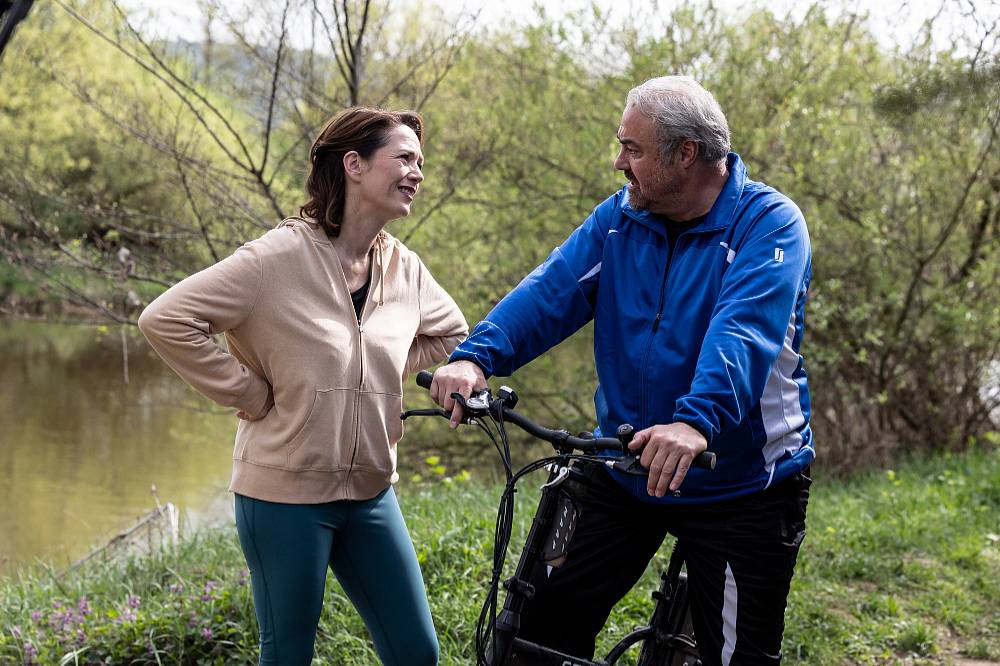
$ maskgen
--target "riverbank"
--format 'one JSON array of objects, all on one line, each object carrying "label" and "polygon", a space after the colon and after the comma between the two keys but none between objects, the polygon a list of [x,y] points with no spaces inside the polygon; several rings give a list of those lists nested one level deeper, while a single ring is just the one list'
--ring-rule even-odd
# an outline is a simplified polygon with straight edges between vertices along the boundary
[{"label": "riverbank", "polygon": [[[809,511],[808,534],[789,601],[784,649],[789,664],[944,664],[969,659],[1000,661],[1000,452],[974,449],[967,453],[912,462],[890,471],[866,474],[847,482],[815,483]],[[76,650],[79,663],[245,664],[255,662],[255,626],[248,578],[232,528],[197,533],[172,551],[111,567],[92,566],[62,577],[55,571],[44,571],[0,581],[0,663],[56,663]],[[442,647],[442,664],[472,664],[471,647],[490,562],[497,488],[470,483],[452,483],[402,495],[401,500],[422,566]],[[330,580],[317,646],[318,662],[349,665],[377,664],[360,620],[337,585]],[[613,614],[602,640],[603,649],[645,618],[651,606],[650,594],[669,551],[664,547],[642,581]],[[518,497],[518,544],[528,528],[537,478],[531,478]]]}]

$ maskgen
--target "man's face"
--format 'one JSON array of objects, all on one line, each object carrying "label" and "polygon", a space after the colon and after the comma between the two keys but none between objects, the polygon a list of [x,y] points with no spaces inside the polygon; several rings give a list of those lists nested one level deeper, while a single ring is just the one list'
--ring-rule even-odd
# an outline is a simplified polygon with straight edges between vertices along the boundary
[{"label": "man's face", "polygon": [[629,105],[624,111],[618,134],[621,147],[614,163],[615,168],[623,171],[628,181],[629,202],[632,208],[649,210],[655,213],[664,213],[680,192],[681,176],[677,167],[663,162],[660,153],[660,143],[653,120],[638,110],[634,105]]}]

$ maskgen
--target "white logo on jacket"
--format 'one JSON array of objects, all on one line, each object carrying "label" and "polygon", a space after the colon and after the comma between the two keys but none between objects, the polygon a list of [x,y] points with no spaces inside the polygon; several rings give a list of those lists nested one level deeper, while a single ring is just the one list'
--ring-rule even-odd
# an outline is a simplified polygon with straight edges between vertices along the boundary
[{"label": "white logo on jacket", "polygon": [[730,248],[726,242],[720,242],[719,245],[727,250],[727,254],[726,259],[727,263],[731,264],[736,256],[736,252]]}]

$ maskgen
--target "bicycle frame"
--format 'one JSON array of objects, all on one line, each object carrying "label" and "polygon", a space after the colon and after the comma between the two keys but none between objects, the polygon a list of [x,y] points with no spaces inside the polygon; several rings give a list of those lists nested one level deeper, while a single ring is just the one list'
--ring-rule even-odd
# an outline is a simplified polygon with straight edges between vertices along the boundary
[{"label": "bicycle frame", "polygon": [[[591,451],[601,448],[626,451],[633,432],[631,426],[623,425],[618,432],[618,439],[574,437],[564,430],[548,430],[513,411],[518,396],[510,389],[503,386],[496,400],[486,391],[467,400],[457,393],[451,396],[464,407],[465,423],[476,423],[476,418],[487,418],[497,429],[506,446],[505,422],[511,422],[535,437],[552,444],[557,455],[550,459],[548,480],[542,487],[538,505],[523,549],[513,576],[502,583],[507,591],[502,609],[492,624],[492,638],[484,656],[477,637],[477,657],[479,665],[506,666],[514,656],[531,657],[533,663],[557,666],[613,666],[636,644],[643,643],[638,666],[700,666],[689,618],[686,575],[682,573],[683,558],[675,546],[667,573],[663,575],[660,589],[652,595],[656,601],[649,625],[636,629],[617,643],[603,660],[589,660],[569,655],[519,637],[521,614],[526,604],[535,593],[529,580],[536,567],[544,565],[543,557],[549,538],[553,539],[550,551],[557,555],[564,554],[570,538],[563,520],[558,531],[553,527],[564,484],[570,479],[587,484],[586,476],[571,465],[571,461],[582,459],[633,474],[643,474],[636,456],[600,461],[571,454],[575,449]],[[439,409],[405,411],[400,418],[412,416],[451,416]],[[705,451],[694,464],[708,468],[714,468],[714,455]],[[514,475],[509,471],[509,449],[504,461],[508,469],[508,488],[512,491],[512,486],[529,465]],[[432,376],[422,371],[417,377],[418,385],[429,389]],[[493,578],[488,604],[492,604],[499,579]],[[575,516],[565,515],[566,519],[575,524]]]},{"label": "bicycle frame", "polygon": [[667,573],[663,574],[660,588],[652,594],[656,601],[649,625],[639,628],[625,636],[611,649],[603,660],[590,660],[566,654],[553,649],[518,637],[521,611],[534,592],[528,580],[534,567],[542,565],[540,557],[552,532],[562,484],[580,473],[568,465],[553,465],[547,482],[542,486],[538,506],[514,575],[505,582],[506,598],[493,630],[493,643],[486,657],[489,666],[504,666],[515,656],[530,656],[534,663],[556,666],[614,666],[635,644],[644,643],[638,662],[639,666],[694,666],[701,663],[696,658],[696,648],[689,622],[686,576],[682,573],[683,559],[676,546],[672,553]]}]

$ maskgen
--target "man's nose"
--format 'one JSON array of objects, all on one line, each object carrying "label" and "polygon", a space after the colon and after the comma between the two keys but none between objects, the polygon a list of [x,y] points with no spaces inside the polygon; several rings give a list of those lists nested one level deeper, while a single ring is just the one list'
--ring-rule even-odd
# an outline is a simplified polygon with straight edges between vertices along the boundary
[{"label": "man's nose", "polygon": [[615,158],[614,163],[614,169],[625,171],[628,167],[628,163],[624,155],[624,149],[620,149]]}]

